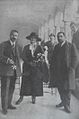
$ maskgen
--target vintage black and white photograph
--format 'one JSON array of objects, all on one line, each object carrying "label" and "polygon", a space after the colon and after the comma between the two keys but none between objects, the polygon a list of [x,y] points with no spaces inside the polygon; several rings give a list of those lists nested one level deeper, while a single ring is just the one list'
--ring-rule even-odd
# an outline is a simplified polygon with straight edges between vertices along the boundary
[{"label": "vintage black and white photograph", "polygon": [[0,0],[0,119],[79,119],[79,0]]}]

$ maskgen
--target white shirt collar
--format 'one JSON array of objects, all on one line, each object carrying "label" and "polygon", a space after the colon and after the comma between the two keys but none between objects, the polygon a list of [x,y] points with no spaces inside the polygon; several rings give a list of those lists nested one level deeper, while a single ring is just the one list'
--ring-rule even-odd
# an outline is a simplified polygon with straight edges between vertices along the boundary
[{"label": "white shirt collar", "polygon": [[61,47],[65,44],[65,40],[61,45]]},{"label": "white shirt collar", "polygon": [[29,49],[31,50],[32,55],[33,57],[34,52],[34,48],[30,43]]},{"label": "white shirt collar", "polygon": [[30,43],[29,48],[31,50],[33,50],[33,47]]},{"label": "white shirt collar", "polygon": [[12,42],[10,39],[11,46],[13,46],[14,45],[15,47],[15,42]]}]

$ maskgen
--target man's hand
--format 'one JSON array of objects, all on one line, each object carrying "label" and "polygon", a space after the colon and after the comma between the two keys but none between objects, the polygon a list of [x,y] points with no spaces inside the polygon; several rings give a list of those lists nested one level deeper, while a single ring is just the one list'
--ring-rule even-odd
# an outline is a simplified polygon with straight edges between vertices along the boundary
[{"label": "man's hand", "polygon": [[7,61],[8,64],[10,64],[14,65],[14,61],[12,59],[8,58]]},{"label": "man's hand", "polygon": [[16,65],[12,65],[13,71],[15,69],[16,71]]}]

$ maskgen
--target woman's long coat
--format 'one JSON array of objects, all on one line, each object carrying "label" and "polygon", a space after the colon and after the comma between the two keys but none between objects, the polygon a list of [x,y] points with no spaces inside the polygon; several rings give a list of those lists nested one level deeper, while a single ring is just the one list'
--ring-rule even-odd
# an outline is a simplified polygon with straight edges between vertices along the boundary
[{"label": "woman's long coat", "polygon": [[36,96],[43,96],[43,75],[40,69],[41,63],[38,67],[37,65],[33,66],[30,64],[33,63],[34,60],[37,60],[37,56],[36,58],[38,52],[41,52],[38,47],[38,50],[37,48],[34,54],[34,56],[33,58],[30,48],[29,50],[29,45],[26,46],[25,46],[23,51],[22,58],[24,62],[23,65],[23,72],[22,83],[21,88],[20,95],[27,96],[33,95]]}]

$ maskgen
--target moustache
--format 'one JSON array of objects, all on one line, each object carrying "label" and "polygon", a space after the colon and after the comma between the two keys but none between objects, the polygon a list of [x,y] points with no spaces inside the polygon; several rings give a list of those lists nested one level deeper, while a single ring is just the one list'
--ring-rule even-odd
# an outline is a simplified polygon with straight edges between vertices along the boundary
[{"label": "moustache", "polygon": [[16,40],[16,38],[11,38],[14,40]]}]

